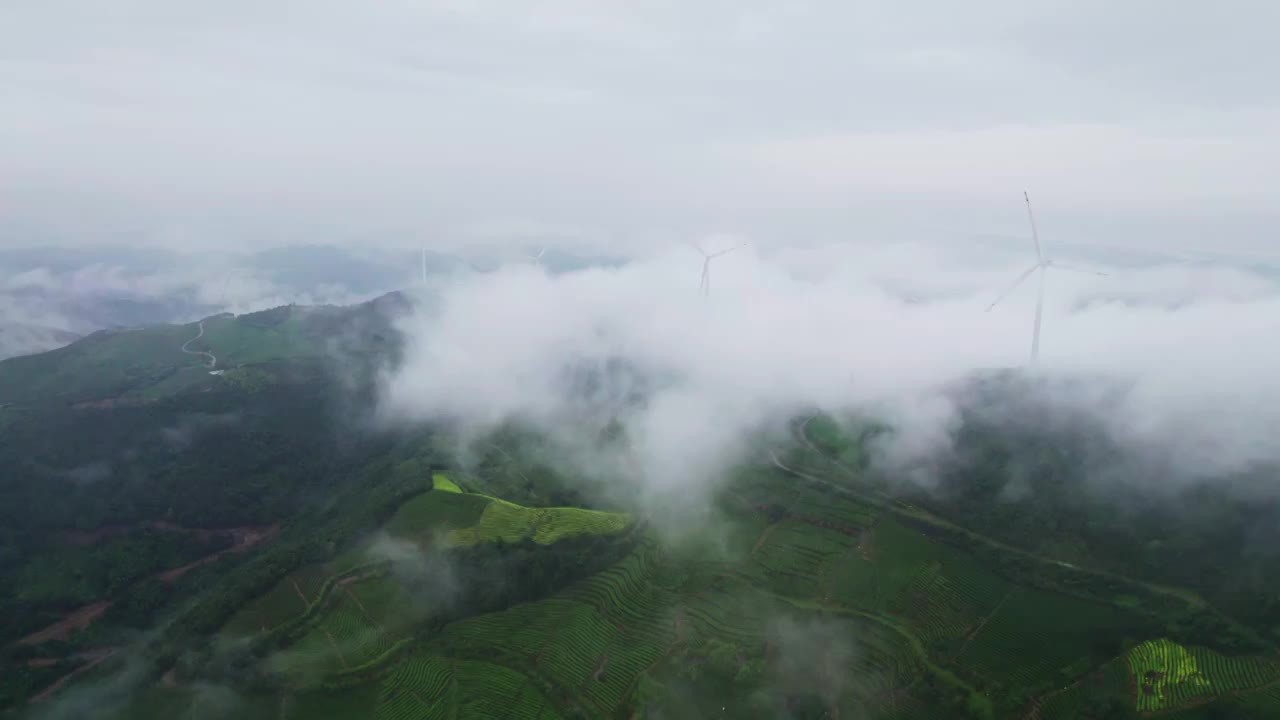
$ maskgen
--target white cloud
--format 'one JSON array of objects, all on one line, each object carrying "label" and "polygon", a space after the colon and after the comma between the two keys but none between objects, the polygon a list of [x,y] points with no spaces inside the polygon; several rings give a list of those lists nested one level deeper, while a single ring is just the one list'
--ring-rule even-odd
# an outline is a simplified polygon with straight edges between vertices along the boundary
[{"label": "white cloud", "polygon": [[[705,489],[744,448],[747,431],[800,407],[815,406],[835,412],[870,412],[896,424],[899,432],[887,458],[900,462],[945,446],[958,416],[941,388],[978,371],[1025,365],[1036,295],[1030,283],[988,314],[993,277],[1013,277],[1015,264],[946,269],[945,254],[925,246],[911,249],[919,287],[947,290],[911,297],[887,269],[901,267],[900,257],[841,246],[764,254],[748,249],[719,258],[712,267],[713,291],[709,301],[696,296],[697,254],[682,249],[619,269],[548,276],[526,266],[461,280],[443,292],[437,311],[407,321],[410,346],[405,365],[387,379],[384,410],[394,418],[458,417],[483,427],[515,416],[551,427],[580,427],[584,404],[565,382],[566,368],[624,363],[637,372],[617,375],[616,397],[639,376],[653,378],[646,405],[621,409],[636,451],[636,463],[624,477],[657,494]],[[1270,431],[1280,420],[1280,387],[1271,376],[1280,354],[1280,284],[1233,270],[1252,289],[1242,294],[1222,285],[1222,270],[1181,268],[1180,304],[1168,304],[1167,268],[1102,278],[1055,271],[1049,278],[1040,371],[1052,378],[1086,378],[1093,389],[1062,400],[1089,406],[1118,440],[1135,449],[1165,453],[1189,476],[1243,470],[1258,462],[1280,461]],[[1096,300],[1113,288],[1128,293],[1125,302]],[[1120,399],[1105,406],[1098,398],[1118,388]]]}]

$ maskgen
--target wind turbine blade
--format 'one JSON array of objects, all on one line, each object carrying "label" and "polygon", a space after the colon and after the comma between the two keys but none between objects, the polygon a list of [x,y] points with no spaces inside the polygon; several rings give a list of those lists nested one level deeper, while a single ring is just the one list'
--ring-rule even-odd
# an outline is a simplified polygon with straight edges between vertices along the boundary
[{"label": "wind turbine blade", "polygon": [[535,259],[541,259],[545,253],[547,248],[543,247],[537,254]]},{"label": "wind turbine blade", "polygon": [[1095,275],[1100,276],[1108,276],[1108,274],[1103,272],[1084,268],[1075,267],[1068,265],[1063,265],[1055,261],[1051,266],[1054,269],[1061,269],[1070,271]]},{"label": "wind turbine blade", "polygon": [[698,252],[705,257],[709,257],[707,252],[700,246],[691,241],[687,244]]},{"label": "wind turbine blade", "polygon": [[711,254],[707,257],[714,258],[723,255],[741,248],[743,246],[735,246]]},{"label": "wind turbine blade", "polygon": [[1032,231],[1033,239],[1037,255],[1037,259],[1043,262],[1044,258],[1038,236],[1038,232],[1031,206],[1028,193],[1024,190],[1024,198]]},{"label": "wind turbine blade", "polygon": [[1031,364],[1036,364],[1038,360],[1043,311],[1044,305],[1046,273],[1046,266],[1040,265],[1039,286],[1037,297],[1037,302],[1033,332],[1031,352]]},{"label": "wind turbine blade", "polygon": [[987,309],[988,312],[993,309],[997,304],[1003,300],[1015,290],[1034,272],[1041,267],[1041,263],[1036,263],[1029,268],[1024,272],[1005,290],[993,301]]}]

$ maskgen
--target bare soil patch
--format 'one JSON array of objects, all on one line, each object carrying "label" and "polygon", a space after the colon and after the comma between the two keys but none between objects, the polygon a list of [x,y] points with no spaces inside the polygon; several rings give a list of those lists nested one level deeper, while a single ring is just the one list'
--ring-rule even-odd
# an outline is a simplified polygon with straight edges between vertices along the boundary
[{"label": "bare soil patch", "polygon": [[228,553],[242,553],[271,538],[279,531],[279,524],[268,526],[262,526],[235,528],[229,530],[234,539],[234,545],[188,564],[160,573],[156,577],[163,582],[172,583],[193,569],[215,561]]},{"label": "bare soil patch", "polygon": [[104,613],[111,605],[111,601],[101,601],[77,609],[67,614],[62,620],[23,638],[14,644],[19,645],[36,645],[53,640],[66,641],[73,630],[83,630]]},{"label": "bare soil patch", "polygon": [[114,654],[116,650],[115,648],[105,648],[98,650],[90,651],[80,655],[89,661],[84,665],[59,679],[38,694],[30,698],[29,703],[38,703],[46,700],[59,689],[76,677],[91,670]]}]

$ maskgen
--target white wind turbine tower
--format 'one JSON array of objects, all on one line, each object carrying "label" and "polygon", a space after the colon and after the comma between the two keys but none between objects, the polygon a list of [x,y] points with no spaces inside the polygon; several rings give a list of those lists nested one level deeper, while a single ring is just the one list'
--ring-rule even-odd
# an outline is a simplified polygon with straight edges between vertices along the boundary
[{"label": "white wind turbine tower", "polygon": [[1038,232],[1028,195],[1024,190],[1024,196],[1037,258],[1035,263],[1017,278],[1013,284],[996,298],[987,309],[988,312],[1015,290],[1033,273],[1039,270],[1038,293],[1031,349],[1031,361],[1034,365],[1038,358],[1044,299],[1046,274],[1049,267],[1103,276],[1107,273],[1061,265],[1044,254],[1038,237]]},{"label": "white wind turbine tower", "polygon": [[709,296],[710,290],[710,267],[712,259],[741,248],[743,245],[736,245],[732,247],[712,253],[707,253],[701,246],[691,243],[694,248],[704,256],[700,281],[699,290],[704,297]]}]

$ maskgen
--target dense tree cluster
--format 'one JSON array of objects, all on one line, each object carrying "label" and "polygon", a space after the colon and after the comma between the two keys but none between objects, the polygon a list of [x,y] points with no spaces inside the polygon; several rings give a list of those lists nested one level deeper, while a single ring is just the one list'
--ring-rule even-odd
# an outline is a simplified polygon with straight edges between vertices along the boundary
[{"label": "dense tree cluster", "polygon": [[[1033,425],[1016,428],[1004,423],[994,426],[974,417],[961,430],[957,446],[960,452],[938,477],[939,486],[909,494],[912,502],[1012,546],[1144,582],[1193,589],[1233,618],[1255,629],[1249,633],[1214,612],[1184,613],[1165,629],[1197,644],[1235,652],[1258,651],[1280,640],[1280,499],[1239,492],[1238,479],[1200,482],[1178,489],[1166,487],[1107,443],[1096,428],[1075,428],[1073,432]],[[1031,565],[1009,569],[1020,576],[1037,571]],[[1132,593],[1118,586],[1104,591],[1118,595]],[[1095,576],[1089,583],[1106,583]]]}]

